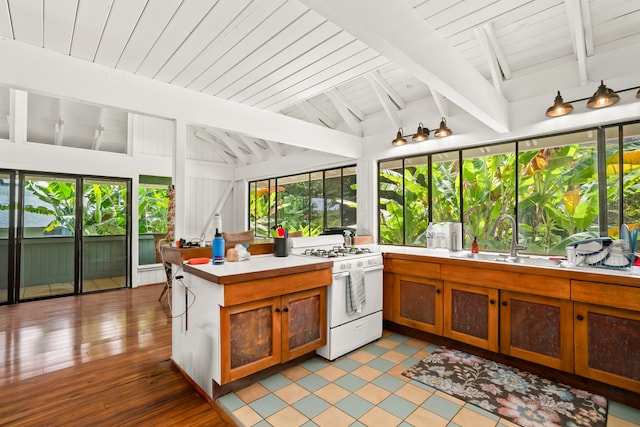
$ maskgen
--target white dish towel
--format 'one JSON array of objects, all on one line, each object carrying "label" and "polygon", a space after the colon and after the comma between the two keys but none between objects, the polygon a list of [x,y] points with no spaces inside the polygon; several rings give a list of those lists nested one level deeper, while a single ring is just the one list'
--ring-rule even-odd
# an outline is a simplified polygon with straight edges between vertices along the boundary
[{"label": "white dish towel", "polygon": [[366,302],[364,279],[364,271],[359,268],[355,268],[350,271],[346,283],[346,311],[350,314],[357,312],[358,313],[362,313],[362,308]]}]

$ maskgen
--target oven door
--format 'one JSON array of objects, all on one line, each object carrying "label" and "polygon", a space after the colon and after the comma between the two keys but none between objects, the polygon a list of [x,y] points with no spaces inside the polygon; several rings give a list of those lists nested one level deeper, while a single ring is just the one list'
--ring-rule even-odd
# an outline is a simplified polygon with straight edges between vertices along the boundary
[{"label": "oven door", "polygon": [[332,285],[328,287],[328,326],[332,328],[382,310],[383,269],[382,265],[368,267],[363,269],[364,273],[365,294],[366,300],[361,312],[347,313],[346,302],[346,297],[347,281],[349,277],[349,272],[341,272],[333,275]]}]

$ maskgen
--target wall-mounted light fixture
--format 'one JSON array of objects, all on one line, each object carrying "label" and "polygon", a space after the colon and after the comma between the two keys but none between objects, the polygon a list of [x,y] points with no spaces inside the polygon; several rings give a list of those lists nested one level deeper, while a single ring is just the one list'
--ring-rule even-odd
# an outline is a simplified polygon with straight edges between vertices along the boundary
[{"label": "wall-mounted light fixture", "polygon": [[[602,80],[598,88],[590,98],[584,98],[566,102],[563,99],[559,90],[552,106],[547,109],[545,115],[549,117],[559,117],[571,113],[573,110],[572,102],[587,101],[586,107],[594,109],[603,108],[616,104],[620,99],[619,92],[623,92],[640,88],[640,86],[633,87],[621,90],[617,92],[607,87]],[[636,94],[636,98],[640,98],[640,89]]]},{"label": "wall-mounted light fixture", "polygon": [[[397,146],[404,145],[408,143],[406,137],[412,136],[411,138],[412,142],[422,142],[428,140],[429,136],[430,130],[424,126],[422,122],[420,122],[417,129],[416,133],[412,135],[403,135],[403,128],[399,128],[395,138],[392,142],[392,145]],[[439,127],[433,134],[437,137],[443,137],[450,136],[452,133],[451,129],[448,128],[446,124],[446,119],[442,117]]]}]

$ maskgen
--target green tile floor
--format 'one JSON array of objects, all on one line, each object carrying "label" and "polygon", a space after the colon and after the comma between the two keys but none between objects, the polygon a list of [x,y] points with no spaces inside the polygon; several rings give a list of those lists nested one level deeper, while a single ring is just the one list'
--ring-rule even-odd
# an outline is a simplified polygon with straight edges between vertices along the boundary
[{"label": "green tile floor", "polygon": [[[391,426],[468,427],[517,427],[513,423],[444,393],[402,376],[402,372],[416,363],[437,347],[422,341],[386,331],[381,339],[331,362],[317,357],[267,378],[236,392],[220,397],[216,402],[241,426],[269,427],[320,426],[337,427],[348,426],[387,427]],[[610,400],[607,427],[640,427],[640,411]]]}]

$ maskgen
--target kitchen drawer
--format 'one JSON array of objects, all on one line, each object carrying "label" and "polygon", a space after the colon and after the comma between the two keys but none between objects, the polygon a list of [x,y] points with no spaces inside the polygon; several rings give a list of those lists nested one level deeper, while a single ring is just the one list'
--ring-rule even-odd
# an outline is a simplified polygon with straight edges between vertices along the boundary
[{"label": "kitchen drawer", "polygon": [[397,274],[401,274],[424,278],[440,279],[441,265],[436,263],[413,261],[399,259],[387,259],[385,262],[385,271]]},{"label": "kitchen drawer", "polygon": [[640,311],[640,288],[636,287],[617,285],[599,282],[592,282],[572,280],[571,285],[571,299],[574,301],[582,302],[635,311]]},{"label": "kitchen drawer", "polygon": [[501,265],[496,263],[491,263],[489,268],[484,264],[482,268],[477,268],[483,263],[477,263],[478,267],[468,267],[457,265],[443,265],[441,272],[443,279],[465,284],[485,286],[496,289],[511,291],[562,299],[570,299],[571,294],[570,280],[566,278],[562,278],[544,275],[530,274],[506,271],[500,271]]}]

